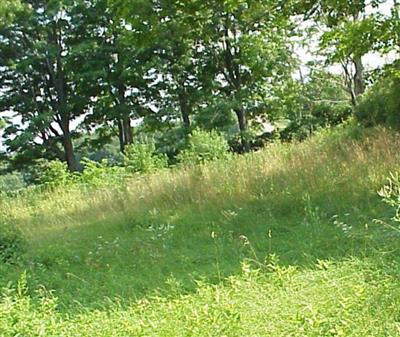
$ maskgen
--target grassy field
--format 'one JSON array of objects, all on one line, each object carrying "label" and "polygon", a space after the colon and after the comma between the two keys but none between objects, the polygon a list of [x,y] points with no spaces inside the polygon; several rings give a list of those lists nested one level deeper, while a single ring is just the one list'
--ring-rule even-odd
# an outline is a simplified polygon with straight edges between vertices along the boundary
[{"label": "grassy field", "polygon": [[[400,135],[384,129],[363,130],[348,126],[320,134],[302,144],[276,144],[260,152],[198,167],[175,169],[132,180],[122,187],[92,191],[74,187],[46,192],[27,193],[15,198],[0,199],[0,217],[22,231],[25,240],[24,251],[14,263],[0,263],[0,285],[4,288],[0,308],[0,336],[325,336],[400,336],[400,231],[389,227],[394,210],[382,202],[377,192],[385,183],[390,172],[400,169]],[[389,225],[378,224],[375,218],[383,221]]]}]

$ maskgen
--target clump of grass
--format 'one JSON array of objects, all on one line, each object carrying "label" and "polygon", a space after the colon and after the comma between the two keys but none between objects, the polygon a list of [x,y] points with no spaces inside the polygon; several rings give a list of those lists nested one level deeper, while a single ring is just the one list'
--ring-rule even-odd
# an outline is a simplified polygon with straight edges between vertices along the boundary
[{"label": "clump of grass", "polygon": [[24,245],[22,236],[19,230],[8,223],[6,220],[2,219],[0,222],[0,262],[7,263],[13,263],[17,261],[20,256],[23,252]]}]

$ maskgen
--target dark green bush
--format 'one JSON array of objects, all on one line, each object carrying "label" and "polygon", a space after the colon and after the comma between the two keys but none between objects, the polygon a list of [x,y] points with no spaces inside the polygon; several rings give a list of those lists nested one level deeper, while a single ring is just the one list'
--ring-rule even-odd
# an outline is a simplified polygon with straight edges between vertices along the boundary
[{"label": "dark green bush", "polygon": [[178,159],[180,163],[185,164],[194,165],[199,164],[218,159],[226,159],[230,156],[229,149],[229,145],[226,139],[220,134],[215,131],[211,131],[209,132],[198,129],[193,131],[189,137],[189,141],[188,148],[183,151],[178,155]]},{"label": "dark green bush", "polygon": [[156,149],[155,142],[152,140],[143,139],[127,146],[126,146],[125,150],[124,159],[124,165],[128,172],[141,173],[148,173],[156,171],[165,168],[168,164],[167,157],[163,154],[158,153]]},{"label": "dark green bush", "polygon": [[68,184],[72,179],[72,175],[69,171],[66,163],[58,160],[55,160],[48,162],[44,165],[41,173],[39,177],[38,181],[40,185],[44,185],[52,187],[60,186],[64,186]]},{"label": "dark green bush", "polygon": [[283,140],[293,140],[291,139],[303,140],[309,137],[316,131],[323,128],[336,126],[348,120],[352,113],[352,108],[350,104],[346,102],[332,103],[323,101],[314,103],[310,107],[308,111],[304,111],[301,115],[301,118],[297,117],[292,119],[288,126],[280,132],[280,135]]},{"label": "dark green bush", "polygon": [[386,74],[377,81],[364,95],[356,108],[355,113],[357,120],[365,126],[384,125],[400,129],[400,71],[398,70]]}]

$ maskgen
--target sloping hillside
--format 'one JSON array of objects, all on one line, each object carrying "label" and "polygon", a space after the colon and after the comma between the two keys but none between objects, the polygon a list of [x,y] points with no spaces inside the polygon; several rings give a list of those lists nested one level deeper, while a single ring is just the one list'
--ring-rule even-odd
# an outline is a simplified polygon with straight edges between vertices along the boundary
[{"label": "sloping hillside", "polygon": [[[400,135],[384,129],[361,130],[354,127],[344,127],[316,136],[305,143],[272,145],[264,151],[199,167],[171,170],[133,180],[112,190],[91,190],[80,188],[30,192],[12,199],[0,200],[0,213],[7,223],[19,228],[24,238],[23,250],[14,261],[0,264],[0,282],[4,287],[11,281],[19,287],[9,286],[0,305],[0,336],[113,336],[400,336],[399,243],[400,237],[391,220],[394,211],[382,202],[377,192],[385,183],[389,174],[400,168]],[[374,219],[380,219],[389,225],[384,225]]]}]

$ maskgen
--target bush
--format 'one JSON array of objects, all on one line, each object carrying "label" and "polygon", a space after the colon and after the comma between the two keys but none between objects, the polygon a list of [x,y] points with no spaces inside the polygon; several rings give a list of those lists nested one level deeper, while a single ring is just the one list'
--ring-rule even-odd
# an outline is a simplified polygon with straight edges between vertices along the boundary
[{"label": "bush", "polygon": [[10,173],[3,175],[0,176],[0,194],[12,195],[13,193],[18,191],[21,190],[26,187],[26,185],[21,174],[16,172],[12,173]]},{"label": "bush", "polygon": [[318,126],[325,127],[330,126],[334,126],[338,125],[342,123],[350,117],[352,113],[352,106],[348,103],[342,102],[338,103],[334,103],[320,102],[322,103],[315,104],[312,112],[315,119],[315,124]]},{"label": "bush", "polygon": [[374,85],[370,88],[362,98],[355,111],[356,118],[364,125],[368,127],[380,124],[400,129],[400,101],[399,97],[400,87],[400,71],[394,71],[384,76]]},{"label": "bush", "polygon": [[197,129],[193,131],[189,137],[189,141],[188,148],[184,150],[178,155],[178,159],[180,163],[187,164],[198,164],[217,159],[226,158],[230,156],[229,150],[229,146],[227,140],[220,134],[215,131],[209,132]]},{"label": "bush", "polygon": [[40,185],[50,186],[51,187],[64,186],[71,182],[73,176],[69,171],[66,163],[56,160],[48,162],[44,165],[43,171],[39,177],[38,181]]},{"label": "bush", "polygon": [[81,183],[88,186],[99,187],[104,187],[111,186],[116,187],[121,186],[122,182],[126,178],[127,174],[124,168],[119,166],[111,166],[106,158],[98,162],[85,158],[81,160],[84,167],[83,173],[76,175],[76,180]]},{"label": "bush", "polygon": [[99,162],[94,161],[87,158],[82,158],[81,163],[83,166],[83,171],[79,173],[77,172],[73,173],[69,172],[66,164],[59,161],[52,161],[46,164],[42,174],[40,175],[39,184],[43,186],[52,188],[57,187],[76,184],[81,184],[93,187],[120,186],[122,182],[127,176],[126,170],[122,167],[118,166],[111,166],[108,160],[104,159]]},{"label": "bush", "polygon": [[351,105],[345,102],[336,103],[322,102],[318,102],[313,104],[309,111],[302,111],[301,118],[298,116],[294,117],[293,119],[285,129],[281,131],[280,135],[283,140],[304,140],[310,136],[318,130],[329,127],[333,127],[342,123],[349,119],[353,111]]},{"label": "bush", "polygon": [[157,153],[154,141],[142,140],[130,145],[126,146],[125,150],[124,159],[124,165],[129,172],[135,172],[146,173],[153,172],[166,167],[168,163],[165,155]]},{"label": "bush", "polygon": [[276,102],[280,104],[275,108],[282,113],[275,115],[286,118],[277,123],[281,138],[286,141],[295,140],[303,140],[309,137],[320,129],[335,126],[347,120],[352,115],[353,111],[351,103],[351,97],[343,85],[343,80],[341,76],[325,71],[318,63],[310,62],[308,65],[310,72],[303,81],[297,81],[291,85],[282,92],[282,99]]},{"label": "bush", "polygon": [[0,220],[0,262],[10,263],[14,261],[20,254],[23,250],[23,241],[21,233],[14,227],[7,223],[3,220]]}]

